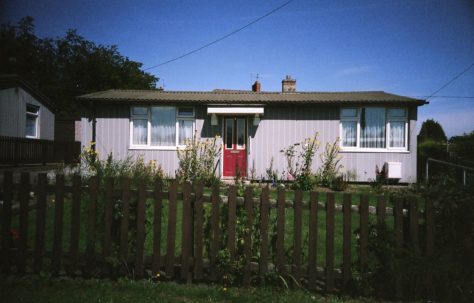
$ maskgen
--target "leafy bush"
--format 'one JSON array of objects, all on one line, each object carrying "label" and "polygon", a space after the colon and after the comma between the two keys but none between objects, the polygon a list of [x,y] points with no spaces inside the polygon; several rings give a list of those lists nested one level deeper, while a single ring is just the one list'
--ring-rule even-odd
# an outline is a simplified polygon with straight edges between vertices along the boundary
[{"label": "leafy bush", "polygon": [[[402,292],[405,299],[415,300],[424,299],[434,299],[438,301],[461,302],[474,302],[474,187],[460,186],[449,178],[445,178],[438,183],[425,187],[415,187],[396,194],[409,200],[422,198],[426,200],[432,201],[434,214],[434,256],[426,257],[424,244],[426,241],[425,226],[420,225],[419,243],[422,245],[418,248],[406,242],[401,251],[397,249],[393,231],[385,225],[373,225],[369,226],[368,257],[368,265],[366,270],[361,271],[358,267],[354,267],[354,277],[352,284],[354,291],[359,294],[382,297],[391,299],[395,298],[394,287],[397,277],[401,283]],[[429,272],[432,276],[432,285],[427,278]]]},{"label": "leafy bush", "polygon": [[463,301],[470,302],[474,301],[474,187],[470,186],[463,186],[449,178],[445,178],[436,184],[422,190],[423,198],[432,200],[435,213],[435,255],[433,259],[434,292],[437,300],[458,301]]}]

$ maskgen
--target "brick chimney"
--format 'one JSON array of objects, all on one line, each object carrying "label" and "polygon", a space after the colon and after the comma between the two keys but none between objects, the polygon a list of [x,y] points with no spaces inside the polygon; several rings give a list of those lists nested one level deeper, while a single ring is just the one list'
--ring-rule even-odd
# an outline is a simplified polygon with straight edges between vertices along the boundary
[{"label": "brick chimney", "polygon": [[290,74],[289,76],[288,74],[284,80],[282,80],[282,91],[283,93],[288,92],[296,92],[296,80],[291,78]]},{"label": "brick chimney", "polygon": [[260,92],[261,90],[261,85],[259,81],[257,80],[252,86],[252,91],[255,92]]}]

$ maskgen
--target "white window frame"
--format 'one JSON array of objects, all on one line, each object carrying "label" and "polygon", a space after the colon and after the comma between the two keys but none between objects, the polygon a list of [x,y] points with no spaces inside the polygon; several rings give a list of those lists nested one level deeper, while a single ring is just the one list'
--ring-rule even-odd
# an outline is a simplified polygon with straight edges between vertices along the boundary
[{"label": "white window frame", "polygon": [[[395,107],[391,108],[387,108],[386,113],[386,119],[387,127],[386,125],[387,141],[387,149],[397,151],[406,151],[408,148],[408,110],[407,108],[399,107]],[[402,147],[391,147],[390,144],[391,122],[405,122],[404,146]],[[390,113],[390,109],[402,109],[406,112],[404,116],[391,116]]]},{"label": "white window frame", "polygon": [[[360,118],[360,109],[356,107],[344,107],[340,109],[340,131],[339,129],[340,137],[342,138],[343,130],[342,122],[356,122],[356,146],[345,146],[343,145],[343,141],[342,139],[340,140],[340,145],[341,149],[359,149],[360,137],[360,122],[359,124]],[[356,114],[355,116],[343,117],[342,114],[342,110],[344,109],[352,109],[356,110]]]},{"label": "white window frame", "polygon": [[[40,106],[34,105],[36,104],[31,104],[27,103],[25,106],[25,113],[26,111],[25,119],[26,117],[25,124],[25,137],[27,138],[38,139],[40,134],[39,124],[40,114]],[[33,136],[27,135],[26,132],[26,128],[27,120],[29,116],[34,117],[35,119],[35,135]],[[28,111],[28,106],[31,106],[36,108],[37,109],[36,112],[34,112]]]},{"label": "white window frame", "polygon": [[[385,110],[385,148],[366,148],[360,147],[360,137],[361,131],[360,120],[361,116],[362,108],[377,107],[381,106],[361,106],[357,107],[351,106],[346,107],[340,107],[340,117],[339,130],[340,138],[342,138],[343,130],[342,127],[342,122],[357,122],[356,137],[356,147],[346,146],[343,145],[342,139],[340,141],[340,152],[396,152],[409,153],[408,146],[409,139],[409,135],[408,131],[409,125],[408,121],[409,109],[406,107],[401,106],[395,107],[383,107]],[[390,147],[390,121],[395,122],[405,122],[405,147]],[[393,117],[389,115],[389,109],[402,109],[406,112],[404,117]],[[357,109],[357,117],[342,117],[342,109]]]},{"label": "white window frame", "polygon": [[[176,145],[178,148],[182,148],[186,146],[185,144],[179,144],[179,122],[180,120],[185,121],[191,121],[193,122],[192,129],[192,133],[194,137],[195,129],[195,112],[194,107],[180,106],[181,107],[176,107]],[[192,116],[180,116],[179,113],[179,109],[182,108],[188,108],[192,109]]]},{"label": "white window frame", "polygon": [[[161,146],[151,145],[151,107],[161,107],[166,105],[159,106],[159,105],[152,106],[140,105],[130,106],[130,116],[129,123],[130,127],[129,138],[130,136],[129,145],[129,149],[152,150],[176,150],[185,147],[185,145],[179,145],[179,121],[184,120],[193,121],[193,129],[192,131],[194,136],[196,127],[195,116],[195,108],[191,106],[174,106],[176,114],[175,117],[175,144],[168,146]],[[134,144],[133,141],[133,128],[134,130],[133,120],[144,120],[147,119],[147,143],[142,145]],[[193,116],[179,116],[179,108],[188,108],[193,110]],[[143,107],[147,109],[147,114],[143,115],[133,114],[133,109],[137,107]]]}]

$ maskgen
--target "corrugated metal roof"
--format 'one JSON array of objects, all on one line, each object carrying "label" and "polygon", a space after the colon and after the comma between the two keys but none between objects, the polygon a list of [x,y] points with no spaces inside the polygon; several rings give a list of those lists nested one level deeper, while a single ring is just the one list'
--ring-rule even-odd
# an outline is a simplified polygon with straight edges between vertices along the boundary
[{"label": "corrugated metal roof", "polygon": [[428,103],[424,100],[391,94],[381,91],[345,92],[296,92],[292,93],[270,92],[234,91],[224,90],[217,90],[209,92],[189,91],[138,90],[108,90],[82,95],[77,98],[81,100],[119,102],[149,102],[172,103],[203,104],[279,104],[296,103],[301,104],[324,103],[347,103],[406,103],[416,105],[422,105]]}]

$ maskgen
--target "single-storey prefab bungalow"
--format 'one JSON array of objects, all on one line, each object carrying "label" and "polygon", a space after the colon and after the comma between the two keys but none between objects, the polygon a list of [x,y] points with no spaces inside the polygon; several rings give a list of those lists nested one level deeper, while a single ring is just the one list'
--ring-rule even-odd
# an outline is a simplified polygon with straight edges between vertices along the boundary
[{"label": "single-storey prefab bungalow", "polygon": [[[89,94],[78,97],[85,104],[81,122],[81,139],[83,147],[95,140],[97,151],[102,158],[111,152],[115,157],[122,158],[132,155],[142,155],[146,161],[155,160],[167,174],[173,175],[178,167],[177,150],[194,134],[202,138],[220,137],[221,154],[216,171],[222,178],[233,177],[238,166],[243,176],[263,176],[273,157],[273,168],[281,173],[286,170],[286,160],[280,151],[292,144],[302,141],[318,132],[321,145],[318,153],[322,152],[326,143],[334,143],[339,137],[342,172],[351,172],[355,181],[366,182],[376,178],[375,168],[388,163],[389,175],[402,183],[411,183],[416,181],[417,138],[416,134],[417,108],[427,101],[376,91],[352,92],[296,92],[296,81],[288,76],[282,82],[282,92],[264,92],[260,90],[260,84],[257,80],[250,91],[216,90],[207,92],[148,90],[109,90]],[[321,163],[317,154],[313,166],[315,171]]]}]

